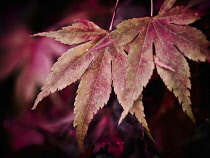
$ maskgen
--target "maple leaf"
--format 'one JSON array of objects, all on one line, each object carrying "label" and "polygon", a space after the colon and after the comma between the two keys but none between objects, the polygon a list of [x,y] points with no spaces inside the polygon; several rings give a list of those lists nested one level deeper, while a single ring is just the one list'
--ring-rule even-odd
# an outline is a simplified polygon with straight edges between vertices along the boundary
[{"label": "maple leaf", "polygon": [[146,133],[151,139],[151,140],[155,141],[154,140],[152,136],[148,127],[147,120],[146,122],[144,111],[143,103],[141,99],[142,99],[142,96],[140,96],[134,103],[130,110],[130,113],[133,115],[135,115],[139,122],[143,124],[141,125],[145,128],[146,132]]},{"label": "maple leaf", "polygon": [[127,66],[127,59],[124,51],[113,38],[112,33],[102,29],[92,22],[84,19],[77,19],[75,23],[71,26],[65,27],[60,30],[35,34],[35,36],[42,36],[53,37],[60,42],[71,45],[74,44],[81,44],[65,52],[52,67],[52,71],[48,77],[44,86],[41,88],[42,90],[35,101],[33,108],[33,110],[43,98],[56,91],[62,89],[82,78],[78,88],[75,103],[74,113],[76,114],[74,121],[74,125],[76,128],[78,145],[82,151],[83,149],[83,141],[87,132],[90,123],[94,115],[101,108],[107,103],[111,90],[112,80],[116,94],[120,93],[124,89],[120,85],[125,75]]},{"label": "maple leaf", "polygon": [[[76,95],[74,114],[75,112],[74,126],[76,127],[77,139],[80,149],[83,150],[83,141],[88,130],[88,126],[96,113],[101,108],[107,103],[111,92],[111,85],[113,85],[114,91],[117,95],[118,99],[124,110],[122,114],[119,123],[126,116],[128,112],[136,116],[145,129],[147,134],[152,138],[145,117],[143,110],[143,104],[141,100],[143,88],[147,85],[155,67],[166,85],[175,95],[190,118],[194,120],[191,108],[190,94],[189,90],[191,86],[189,78],[190,78],[189,66],[184,56],[195,61],[204,61],[208,55],[207,50],[208,42],[203,34],[197,29],[187,25],[200,18],[199,14],[183,7],[173,7],[175,0],[166,0],[162,6],[157,16],[153,17],[136,18],[125,21],[118,25],[116,30],[112,31],[107,31],[102,29],[94,23],[84,19],[79,19],[71,26],[65,27],[60,30],[35,34],[35,36],[45,36],[54,38],[62,43],[70,45],[77,44],[77,46],[70,49],[59,58],[52,68],[52,71],[48,77],[45,84],[41,89],[42,90],[38,95],[33,108],[34,109],[43,98],[56,91],[61,90],[67,86],[81,79]],[[125,52],[128,52],[128,59]]]},{"label": "maple leaf", "polygon": [[[126,76],[126,89],[121,100],[120,101],[124,109],[120,119],[120,123],[128,112],[135,113],[136,102],[142,94],[143,89],[147,84],[153,72],[154,67],[156,67],[158,73],[169,90],[172,91],[182,105],[183,111],[195,122],[191,107],[190,94],[189,90],[191,87],[189,66],[184,56],[195,61],[205,61],[208,56],[208,52],[207,48],[209,44],[202,32],[188,25],[199,19],[200,17],[198,13],[194,11],[181,6],[172,7],[176,1],[174,0],[165,0],[157,16],[151,17],[136,18],[124,21],[118,25],[115,34],[116,38],[119,37],[118,42],[122,44],[128,53],[129,67]],[[140,121],[143,116],[137,116]]]}]

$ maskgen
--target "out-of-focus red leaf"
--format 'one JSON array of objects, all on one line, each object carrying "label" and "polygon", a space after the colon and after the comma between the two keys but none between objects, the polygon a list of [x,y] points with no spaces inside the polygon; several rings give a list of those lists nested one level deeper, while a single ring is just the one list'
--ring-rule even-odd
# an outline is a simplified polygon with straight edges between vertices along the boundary
[{"label": "out-of-focus red leaf", "polygon": [[42,134],[35,130],[36,128],[36,122],[34,119],[33,115],[30,113],[25,113],[25,115],[24,115],[19,118],[11,119],[13,118],[4,121],[4,127],[7,131],[10,138],[10,140],[11,146],[13,151],[18,150],[25,147],[32,145],[39,145],[43,144],[44,138]]},{"label": "out-of-focus red leaf", "polygon": [[[71,145],[74,145],[76,149],[76,143],[75,138],[76,136],[75,131],[72,124],[73,122],[74,114],[72,109],[71,109],[67,106],[62,106],[62,109],[59,109],[55,106],[53,106],[49,109],[48,107],[48,114],[47,114],[43,116],[43,110],[46,110],[41,108],[35,112],[36,111],[27,110],[21,115],[17,117],[11,118],[6,119],[3,124],[3,125],[7,132],[10,139],[11,146],[13,151],[20,150],[20,149],[34,145],[42,145],[46,143],[47,142],[52,142],[57,141],[57,146],[67,145],[65,141],[61,140],[59,140],[59,137],[64,137],[64,136],[72,139]],[[68,143],[69,141],[71,139],[68,139]]]},{"label": "out-of-focus red leaf", "polygon": [[10,32],[7,36],[2,39],[2,43],[1,47],[5,50],[1,55],[0,64],[1,62],[0,71],[0,79],[3,79],[9,76],[13,72],[18,72],[15,87],[15,95],[17,99],[18,103],[30,103],[33,99],[36,93],[37,88],[44,83],[46,76],[50,73],[50,69],[56,57],[60,55],[65,51],[67,47],[53,40],[48,38],[32,39],[28,30],[24,27],[20,27]]},{"label": "out-of-focus red leaf", "polygon": [[[94,149],[93,152],[97,155],[99,152],[100,154],[100,149],[102,149],[106,151],[106,153],[110,154],[116,158],[118,158],[123,154],[124,150],[124,142],[120,136],[117,126],[118,126],[116,121],[114,121],[111,109],[107,108],[103,108],[105,109],[100,110],[96,117],[98,118],[96,119],[95,117],[95,122],[92,122],[96,125],[90,129],[89,133],[89,138],[94,145]],[[95,129],[93,130],[91,130],[91,129]],[[97,123],[96,121],[97,119]]]},{"label": "out-of-focus red leaf", "polygon": [[99,152],[101,148],[107,148],[107,153],[108,153],[114,156],[114,158],[120,158],[122,155],[124,151],[124,144],[123,140],[119,137],[115,136],[106,136],[108,137],[101,138],[95,145],[94,152]]}]

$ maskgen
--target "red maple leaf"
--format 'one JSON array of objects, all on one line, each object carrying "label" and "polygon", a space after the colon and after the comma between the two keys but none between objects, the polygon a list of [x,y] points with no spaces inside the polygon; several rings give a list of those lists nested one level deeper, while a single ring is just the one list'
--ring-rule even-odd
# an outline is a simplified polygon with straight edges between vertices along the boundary
[{"label": "red maple leaf", "polygon": [[[143,103],[141,102],[143,88],[147,85],[155,67],[163,81],[170,91],[172,91],[179,101],[187,115],[194,121],[191,105],[190,96],[190,73],[188,64],[184,56],[195,61],[205,61],[209,55],[207,48],[209,44],[202,32],[188,25],[201,18],[198,13],[187,8],[178,6],[173,8],[175,0],[166,0],[163,4],[157,16],[130,19],[120,23],[114,31],[107,31],[101,28],[92,22],[84,19],[79,19],[71,26],[65,27],[57,31],[39,33],[34,36],[45,36],[54,38],[62,43],[70,45],[77,44],[78,46],[70,49],[59,58],[52,68],[52,70],[36,100],[33,109],[45,97],[52,93],[62,89],[76,81],[81,79],[78,89],[75,101],[75,107],[74,111],[76,115],[74,121],[74,125],[76,128],[78,144],[81,149],[83,149],[83,141],[87,132],[90,123],[93,117],[97,112],[101,108],[106,104],[109,98],[111,90],[111,86],[113,86],[118,99],[124,110],[120,119],[120,123],[128,113],[134,114],[146,130],[147,134],[151,137],[147,123],[145,119]],[[125,51],[129,53],[127,57]]]}]

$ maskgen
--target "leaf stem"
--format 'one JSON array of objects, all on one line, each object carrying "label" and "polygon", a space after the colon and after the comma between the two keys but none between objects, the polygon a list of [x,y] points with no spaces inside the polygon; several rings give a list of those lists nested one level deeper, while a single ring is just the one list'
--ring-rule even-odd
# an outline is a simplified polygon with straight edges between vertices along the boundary
[{"label": "leaf stem", "polygon": [[116,2],[114,11],[111,22],[109,30],[111,31],[113,26],[114,20],[116,15],[116,11],[118,6],[119,0],[116,1],[118,2]]},{"label": "leaf stem", "polygon": [[151,18],[153,15],[153,0],[151,0]]}]

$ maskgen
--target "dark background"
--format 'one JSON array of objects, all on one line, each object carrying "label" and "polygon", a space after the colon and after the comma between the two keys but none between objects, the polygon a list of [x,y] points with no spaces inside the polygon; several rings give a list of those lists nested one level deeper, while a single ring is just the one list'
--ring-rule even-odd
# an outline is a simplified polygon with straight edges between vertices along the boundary
[{"label": "dark background", "polygon": [[[28,56],[20,53],[29,48],[28,54],[32,59],[37,53],[34,48],[42,46],[41,38],[29,37],[34,33],[52,30],[56,30],[64,26],[72,24],[74,19],[79,18],[85,18],[92,21],[104,29],[108,29],[109,27],[115,3],[113,0],[63,0],[55,1],[41,0],[9,0],[0,2],[0,15],[1,19],[0,26],[0,74],[16,60],[6,56],[13,53],[13,57],[20,57],[19,62],[13,66],[12,71],[0,77],[0,157],[7,158],[44,158],[89,157],[106,158],[113,157],[138,158],[142,157],[151,158],[174,158],[178,157],[195,158],[205,158],[210,157],[210,63],[197,63],[190,61],[192,90],[191,95],[192,105],[196,120],[196,124],[193,124],[189,118],[183,112],[177,100],[172,93],[167,90],[155,71],[151,80],[143,92],[144,96],[143,100],[144,104],[146,117],[152,134],[157,142],[153,142],[146,136],[144,136],[143,129],[136,119],[130,115],[125,119],[119,127],[117,124],[122,109],[116,99],[116,96],[112,93],[108,103],[94,118],[90,126],[86,140],[86,150],[84,154],[79,154],[75,139],[75,131],[72,125],[73,116],[73,104],[78,83],[76,83],[55,94],[43,100],[35,111],[30,110],[34,100],[39,91],[41,84],[35,84],[31,100],[24,100],[25,96],[22,94],[15,95],[17,87],[17,81],[28,65]],[[119,6],[114,26],[121,21],[135,17],[150,16],[150,0],[121,0]],[[192,0],[190,3],[194,9],[198,9],[202,14],[202,19],[191,25],[203,31],[210,41],[210,4],[208,0],[204,1]],[[154,0],[154,13],[157,13],[160,6],[163,0]],[[30,81],[24,80],[21,88],[27,87]],[[58,54],[49,59],[53,62],[60,56]],[[178,1],[177,4],[187,4],[188,1]],[[23,38],[23,42],[19,44],[15,41]],[[30,71],[26,74],[31,76],[34,71]],[[17,39],[13,40],[16,32],[18,34]],[[63,45],[58,45],[63,49],[68,49]],[[29,79],[34,81],[37,79],[33,77]]]}]

